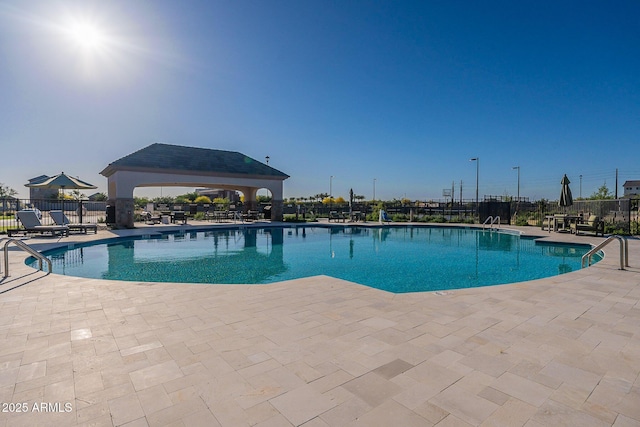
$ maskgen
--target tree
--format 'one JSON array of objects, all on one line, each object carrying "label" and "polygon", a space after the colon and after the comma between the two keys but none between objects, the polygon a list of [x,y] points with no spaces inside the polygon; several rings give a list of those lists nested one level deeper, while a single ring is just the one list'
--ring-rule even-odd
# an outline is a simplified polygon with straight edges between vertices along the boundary
[{"label": "tree", "polygon": [[5,198],[12,197],[18,194],[18,192],[10,187],[6,186],[2,183],[0,183],[0,198]]},{"label": "tree", "polygon": [[601,200],[612,199],[614,198],[614,194],[612,194],[607,186],[605,181],[601,187],[599,187],[598,191],[592,194],[588,199],[591,200]]},{"label": "tree", "polygon": [[157,204],[170,204],[174,203],[174,198],[170,196],[164,196],[160,197],[155,197],[152,201]]},{"label": "tree", "polygon": [[75,189],[71,191],[71,198],[76,201],[85,199],[86,197],[87,196],[79,191],[81,190]]},{"label": "tree", "polygon": [[94,196],[94,200],[97,201],[106,201],[108,200],[108,196],[104,193],[100,192],[102,193],[96,193]]},{"label": "tree", "polygon": [[134,197],[134,205],[139,208],[143,209],[146,208],[147,204],[150,203],[150,199],[146,197]]},{"label": "tree", "polygon": [[230,200],[228,198],[224,198],[218,197],[216,198],[214,198],[212,202],[218,207],[225,209],[229,209],[228,208],[230,204]]},{"label": "tree", "polygon": [[271,201],[271,196],[259,195],[257,195],[256,200],[259,203],[267,203]]},{"label": "tree", "polygon": [[207,196],[205,195],[201,195],[203,196],[197,196],[199,197],[195,198],[194,203],[203,204],[209,204],[211,203],[211,199]]},{"label": "tree", "polygon": [[326,197],[322,199],[322,204],[326,205],[331,204],[335,202],[333,198],[327,197]]},{"label": "tree", "polygon": [[189,202],[194,202],[196,198],[200,196],[200,194],[194,191],[194,192],[187,193],[183,195],[183,196],[189,200]]},{"label": "tree", "polygon": [[184,204],[189,203],[192,201],[185,195],[179,195],[175,197],[175,203],[180,204]]}]

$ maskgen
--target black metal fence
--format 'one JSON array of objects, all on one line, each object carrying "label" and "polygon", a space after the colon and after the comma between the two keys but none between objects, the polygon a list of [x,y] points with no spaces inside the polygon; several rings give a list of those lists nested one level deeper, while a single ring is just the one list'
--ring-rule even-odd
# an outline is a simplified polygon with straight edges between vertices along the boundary
[{"label": "black metal fence", "polygon": [[[597,200],[577,200],[569,207],[559,207],[557,202],[542,201],[530,201],[526,198],[508,201],[489,198],[480,202],[480,206],[476,207],[475,200],[451,201],[432,201],[405,203],[398,201],[372,203],[368,202],[355,203],[351,209],[372,217],[381,205],[394,220],[434,221],[439,222],[449,221],[468,222],[479,219],[482,223],[488,215],[501,217],[501,223],[515,223],[523,225],[539,226],[546,215],[558,213],[577,215],[582,214],[585,219],[595,214],[605,221],[607,233],[617,232],[634,235],[640,235],[639,214],[640,198],[633,199]],[[107,202],[42,199],[26,199],[0,198],[0,235],[8,230],[21,227],[14,212],[24,209],[36,209],[40,212],[42,225],[54,224],[48,212],[52,210],[63,210],[71,222],[79,222],[82,216],[82,223],[105,223]],[[300,214],[327,217],[330,211],[348,212],[350,208],[348,203],[326,205],[321,203],[306,203],[299,205],[292,203],[284,203],[284,215]],[[191,215],[208,210],[204,205],[185,204],[180,208]],[[260,205],[259,210],[263,210],[264,206]]]},{"label": "black metal fence", "polygon": [[106,202],[67,200],[41,199],[28,199],[0,198],[0,234],[4,234],[7,230],[20,228],[20,224],[16,215],[17,211],[25,209],[31,209],[35,210],[39,217],[42,225],[51,225],[55,223],[49,214],[50,211],[57,210],[63,211],[71,223],[104,223],[105,219]]},{"label": "black metal fence", "polygon": [[597,200],[575,200],[571,206],[563,207],[559,206],[557,202],[541,201],[528,203],[512,204],[513,215],[518,222],[522,223],[526,220],[529,225],[539,225],[545,216],[551,214],[561,214],[580,215],[586,220],[592,215],[596,215],[605,222],[605,232],[636,235],[640,234],[639,227],[639,199],[627,199]]}]

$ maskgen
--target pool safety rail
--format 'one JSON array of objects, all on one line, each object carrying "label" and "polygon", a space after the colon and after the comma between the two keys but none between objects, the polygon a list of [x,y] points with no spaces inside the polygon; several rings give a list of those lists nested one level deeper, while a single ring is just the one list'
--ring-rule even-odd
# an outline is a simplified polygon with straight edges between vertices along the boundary
[{"label": "pool safety rail", "polygon": [[614,240],[618,240],[620,243],[620,270],[625,270],[625,266],[629,268],[628,253],[628,241],[627,239],[617,235],[612,235],[598,245],[594,247],[588,252],[582,256],[581,263],[582,268],[586,267],[585,266],[585,261],[588,261],[588,265],[591,265],[592,256]]},{"label": "pool safety rail", "polygon": [[47,263],[48,267],[48,273],[52,273],[52,263],[49,259],[20,240],[8,238],[1,238],[0,242],[6,240],[3,246],[4,257],[4,269],[3,278],[7,278],[9,275],[9,270],[8,247],[12,243],[19,248],[28,253],[38,260],[39,266],[39,270],[43,270],[43,261]]},{"label": "pool safety rail", "polygon": [[491,230],[493,230],[493,225],[497,223],[498,225],[496,228],[497,231],[499,229],[500,221],[501,221],[500,216],[494,216],[496,217],[490,216],[484,221],[483,225],[483,229],[485,228],[485,224],[486,226],[488,222]]}]

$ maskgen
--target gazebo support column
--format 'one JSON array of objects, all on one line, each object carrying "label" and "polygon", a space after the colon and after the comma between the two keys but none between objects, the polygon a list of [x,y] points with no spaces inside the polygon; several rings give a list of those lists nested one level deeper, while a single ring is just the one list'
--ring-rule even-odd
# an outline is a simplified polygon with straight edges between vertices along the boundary
[{"label": "gazebo support column", "polygon": [[270,192],[272,197],[271,204],[271,221],[283,221],[283,210],[284,206],[283,195],[283,186],[282,181],[276,183],[275,182],[267,187]]},{"label": "gazebo support column", "polygon": [[272,221],[283,221],[283,210],[284,204],[283,200],[278,200],[272,199],[271,204],[272,208],[271,209],[271,217]]},{"label": "gazebo support column", "polygon": [[238,187],[238,190],[242,192],[244,196],[243,211],[246,213],[251,210],[257,210],[257,201],[256,199],[257,189],[252,187]]},{"label": "gazebo support column", "polygon": [[109,200],[107,203],[115,207],[115,224],[117,228],[134,228],[134,198],[117,198],[114,200]]}]

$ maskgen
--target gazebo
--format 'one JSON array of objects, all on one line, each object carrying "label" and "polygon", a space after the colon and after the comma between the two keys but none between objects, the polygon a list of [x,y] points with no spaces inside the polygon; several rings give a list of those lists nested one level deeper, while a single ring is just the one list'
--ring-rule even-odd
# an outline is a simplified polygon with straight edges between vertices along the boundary
[{"label": "gazebo", "polygon": [[133,215],[134,209],[133,192],[136,187],[147,187],[170,186],[215,188],[241,191],[245,197],[244,210],[253,210],[257,208],[256,196],[258,189],[265,188],[271,192],[272,198],[271,219],[280,222],[283,218],[283,183],[289,176],[278,170],[238,152],[182,146],[159,143],[154,143],[140,150],[112,162],[100,174],[108,178],[108,204],[115,207],[115,226],[133,228]]}]

